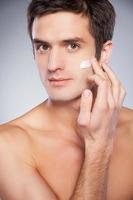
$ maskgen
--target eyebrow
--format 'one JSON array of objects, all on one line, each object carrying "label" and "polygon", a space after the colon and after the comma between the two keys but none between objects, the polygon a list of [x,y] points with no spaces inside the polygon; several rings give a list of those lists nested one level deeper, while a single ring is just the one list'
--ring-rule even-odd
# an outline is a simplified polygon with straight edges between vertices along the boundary
[{"label": "eyebrow", "polygon": [[[75,38],[71,38],[65,39],[59,42],[63,43],[67,43],[76,42],[85,43],[85,40],[83,38],[79,37],[73,37]],[[45,43],[50,43],[46,41],[38,38],[34,38],[33,40],[33,44],[42,43],[42,44]]]}]

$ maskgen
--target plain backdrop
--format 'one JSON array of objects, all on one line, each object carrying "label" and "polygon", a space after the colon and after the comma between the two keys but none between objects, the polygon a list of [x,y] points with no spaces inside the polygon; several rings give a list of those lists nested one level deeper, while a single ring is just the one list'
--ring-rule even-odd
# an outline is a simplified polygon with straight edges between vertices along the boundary
[{"label": "plain backdrop", "polygon": [[[26,11],[28,5],[31,0],[1,0],[0,3],[0,124],[7,122],[20,116],[27,112],[45,100],[47,96],[45,89],[44,89],[40,80],[39,74],[35,65],[32,53],[32,49],[29,37],[27,32]],[[117,22],[116,24],[113,42],[114,42],[114,46],[111,64],[112,69],[114,70],[119,78],[123,83],[127,91],[127,95],[124,102],[124,106],[128,107],[132,109],[133,107],[133,94],[132,90],[133,86],[133,64],[132,60],[133,56],[133,0],[111,0],[116,10],[117,16]]]}]

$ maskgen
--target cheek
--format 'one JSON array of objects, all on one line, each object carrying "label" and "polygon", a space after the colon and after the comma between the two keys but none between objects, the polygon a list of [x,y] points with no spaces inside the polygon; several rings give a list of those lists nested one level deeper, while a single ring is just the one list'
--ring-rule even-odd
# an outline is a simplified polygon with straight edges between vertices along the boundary
[{"label": "cheek", "polygon": [[43,82],[44,82],[46,78],[46,72],[47,74],[46,70],[47,72],[47,67],[45,61],[44,63],[44,59],[39,58],[41,57],[36,57],[35,60],[36,65],[41,79],[42,81]]},{"label": "cheek", "polygon": [[44,63],[43,62],[43,58],[42,60],[41,56],[36,56],[35,59],[36,65],[37,65],[39,69],[43,68]]},{"label": "cheek", "polygon": [[46,69],[46,64],[47,66],[46,59],[43,55],[38,55],[40,56],[36,56],[35,59],[36,64],[39,70],[41,70],[41,71]]},{"label": "cheek", "polygon": [[88,81],[88,77],[92,75],[93,74],[92,67],[91,67],[87,69],[80,69],[76,71],[79,71],[75,74],[77,81],[77,85],[78,83],[79,87],[85,88],[84,89],[89,87],[90,88],[92,87],[88,85],[90,85]]},{"label": "cheek", "polygon": [[81,69],[80,67],[77,71],[77,75],[79,78],[80,81],[81,79],[84,80],[85,83],[87,81],[89,76],[93,75],[93,72],[92,67],[88,67],[90,68]]}]

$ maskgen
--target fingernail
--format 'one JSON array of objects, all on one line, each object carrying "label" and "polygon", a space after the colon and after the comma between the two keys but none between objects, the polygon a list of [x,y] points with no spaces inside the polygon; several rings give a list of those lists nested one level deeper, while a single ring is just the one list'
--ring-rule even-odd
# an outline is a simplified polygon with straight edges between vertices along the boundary
[{"label": "fingernail", "polygon": [[85,98],[88,98],[90,94],[89,90],[85,90],[83,94]]}]

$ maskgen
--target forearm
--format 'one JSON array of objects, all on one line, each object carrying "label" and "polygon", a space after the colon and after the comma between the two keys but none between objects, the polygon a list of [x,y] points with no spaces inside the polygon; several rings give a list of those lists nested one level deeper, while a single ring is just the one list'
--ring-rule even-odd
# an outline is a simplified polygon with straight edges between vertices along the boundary
[{"label": "forearm", "polygon": [[111,152],[111,147],[110,149],[105,147],[104,145],[100,145],[100,146],[94,149],[89,149],[86,145],[85,152],[85,157],[84,161],[75,189],[73,194],[71,200],[106,200],[107,182],[107,176],[108,168]]}]

